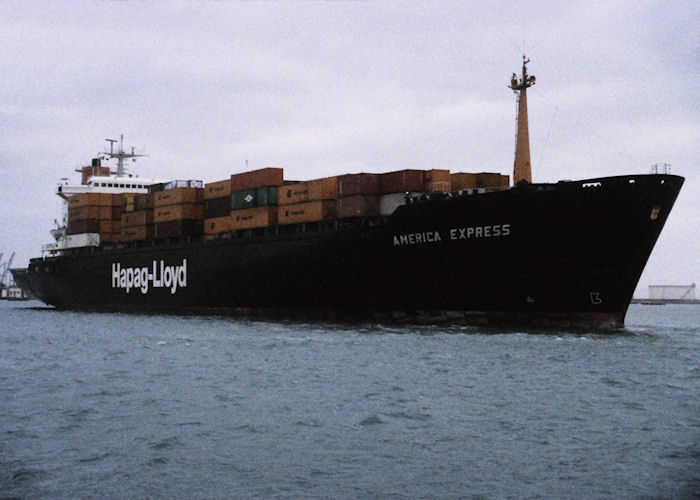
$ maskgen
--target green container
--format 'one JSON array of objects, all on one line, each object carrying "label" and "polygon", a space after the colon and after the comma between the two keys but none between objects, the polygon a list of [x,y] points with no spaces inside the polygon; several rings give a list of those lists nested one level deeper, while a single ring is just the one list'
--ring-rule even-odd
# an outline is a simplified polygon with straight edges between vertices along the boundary
[{"label": "green container", "polygon": [[242,191],[238,191],[231,194],[231,209],[236,210],[255,207],[256,206],[256,190],[246,190]]},{"label": "green container", "polygon": [[238,191],[231,194],[231,209],[234,210],[270,205],[276,205],[278,198],[278,190],[277,186],[267,186],[249,190]]},{"label": "green container", "polygon": [[277,205],[278,201],[278,186],[267,186],[265,187],[260,187],[256,189],[256,206]]}]

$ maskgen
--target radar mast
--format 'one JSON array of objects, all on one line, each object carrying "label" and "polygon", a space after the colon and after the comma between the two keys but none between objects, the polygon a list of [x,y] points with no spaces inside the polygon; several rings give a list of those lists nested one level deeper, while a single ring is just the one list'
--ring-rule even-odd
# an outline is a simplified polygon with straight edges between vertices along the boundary
[{"label": "radar mast", "polygon": [[120,177],[126,176],[125,175],[124,159],[146,156],[147,155],[135,153],[135,148],[131,146],[131,152],[125,152],[123,148],[123,134],[121,134],[118,143],[118,147],[117,151],[114,151],[114,145],[118,141],[114,139],[104,139],[110,143],[110,149],[101,153],[109,158],[107,159],[116,158],[118,161],[116,176]]}]

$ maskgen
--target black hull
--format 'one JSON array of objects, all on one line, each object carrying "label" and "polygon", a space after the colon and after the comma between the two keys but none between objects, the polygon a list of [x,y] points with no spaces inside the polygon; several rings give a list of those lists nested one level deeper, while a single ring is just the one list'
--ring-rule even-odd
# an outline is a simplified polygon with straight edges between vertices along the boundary
[{"label": "black hull", "polygon": [[[477,323],[506,323],[572,327],[623,328],[625,314],[642,271],[683,183],[683,178],[669,175],[640,175],[548,184],[523,184],[509,190],[421,202],[399,208],[385,224],[373,227],[352,226],[321,231],[266,235],[144,247],[103,250],[32,260],[27,273],[16,275],[15,281],[46,303],[62,308],[214,312],[223,311],[337,318],[358,317]],[[121,272],[152,274],[148,284],[135,289],[133,278],[128,293]],[[157,286],[165,267],[184,266],[171,269],[171,287]]]}]

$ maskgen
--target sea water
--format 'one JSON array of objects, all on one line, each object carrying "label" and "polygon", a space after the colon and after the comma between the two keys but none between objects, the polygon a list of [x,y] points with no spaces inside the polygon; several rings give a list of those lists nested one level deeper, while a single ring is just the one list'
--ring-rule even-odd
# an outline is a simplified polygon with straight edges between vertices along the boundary
[{"label": "sea water", "polygon": [[0,498],[306,498],[696,498],[700,491],[700,305],[631,306],[625,331],[614,333],[437,326],[266,321],[217,316],[184,316],[67,312],[42,307],[38,302],[0,303]]}]

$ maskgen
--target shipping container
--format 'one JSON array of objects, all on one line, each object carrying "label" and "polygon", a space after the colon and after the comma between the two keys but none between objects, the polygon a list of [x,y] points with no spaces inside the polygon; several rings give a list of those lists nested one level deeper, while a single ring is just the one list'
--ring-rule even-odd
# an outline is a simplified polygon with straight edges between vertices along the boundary
[{"label": "shipping container", "polygon": [[121,204],[123,212],[130,212],[135,210],[135,204],[134,200],[137,194],[131,193],[121,193],[121,199],[122,203]]},{"label": "shipping container", "polygon": [[278,215],[277,220],[279,225],[312,222],[317,222],[325,220],[333,220],[336,216],[336,200],[317,200],[313,201],[288,205],[282,205],[278,207]]},{"label": "shipping container", "polygon": [[278,186],[262,186],[255,189],[256,202],[256,206],[277,205],[278,201]]},{"label": "shipping container", "polygon": [[108,243],[118,243],[122,241],[121,238],[121,232],[117,233],[100,233],[100,242],[101,244]]},{"label": "shipping container", "polygon": [[162,190],[168,190],[186,188],[192,188],[203,189],[204,185],[202,180],[172,180],[162,184]]},{"label": "shipping container", "polygon": [[83,233],[69,234],[57,243],[57,247],[62,249],[69,248],[96,247],[100,245],[100,235],[95,232],[90,232],[88,233]]},{"label": "shipping container", "polygon": [[100,220],[96,219],[70,220],[69,218],[66,231],[68,235],[87,233],[99,233],[99,224]]},{"label": "shipping container", "polygon": [[68,208],[68,221],[74,221],[90,219],[108,220],[112,219],[112,206],[75,206]]},{"label": "shipping container", "polygon": [[121,205],[119,206],[112,206],[111,209],[111,219],[114,220],[119,220],[121,219],[122,209]]},{"label": "shipping container", "polygon": [[148,193],[152,194],[163,191],[163,189],[164,183],[155,183],[157,184],[152,184],[148,186],[147,185]]},{"label": "shipping container", "polygon": [[256,206],[256,192],[253,188],[249,190],[245,190],[233,192],[231,196],[230,210],[238,210],[247,208],[251,208]]},{"label": "shipping container", "polygon": [[455,192],[467,189],[474,189],[478,187],[477,174],[473,173],[463,173],[454,173],[450,174],[451,190]]},{"label": "shipping container", "polygon": [[204,218],[204,234],[217,234],[225,232],[233,231],[233,221],[230,214],[225,216],[210,218]]},{"label": "shipping container", "polygon": [[204,204],[204,218],[217,218],[226,216],[230,214],[232,201],[230,195],[224,197],[205,199]]},{"label": "shipping container", "polygon": [[112,207],[112,194],[108,193],[97,193],[91,192],[89,193],[81,193],[68,197],[67,202],[69,209],[87,206],[99,206]]},{"label": "shipping container", "polygon": [[379,195],[357,195],[339,198],[337,201],[337,217],[340,218],[378,216],[379,214]]},{"label": "shipping container", "polygon": [[231,222],[233,230],[259,228],[277,225],[277,206],[270,205],[266,206],[231,211]]},{"label": "shipping container", "polygon": [[154,195],[150,194],[139,194],[133,197],[134,210],[139,210],[154,209]]},{"label": "shipping container", "polygon": [[247,190],[265,186],[281,186],[283,183],[283,168],[266,168],[232,175],[231,178],[231,192]]},{"label": "shipping container", "polygon": [[412,170],[408,169],[380,174],[379,181],[380,194],[400,193],[421,191],[425,190],[426,176],[426,172],[422,170]]},{"label": "shipping container", "polygon": [[338,196],[341,197],[359,195],[379,194],[379,174],[367,173],[360,173],[358,174],[347,174],[338,177]]},{"label": "shipping container", "polygon": [[106,221],[100,221],[100,233],[119,233],[121,228],[121,221],[119,220],[117,221],[110,220]]},{"label": "shipping container", "polygon": [[195,220],[190,219],[186,220],[177,220],[162,222],[158,222],[154,224],[155,230],[155,238],[160,239],[178,237],[194,237],[202,235],[203,231],[203,220]]},{"label": "shipping container", "polygon": [[122,195],[122,209],[129,212],[137,210],[152,209],[154,208],[154,194],[139,194],[127,193]]},{"label": "shipping container", "polygon": [[[381,195],[379,199],[379,213],[383,216],[389,216],[400,206],[405,205],[407,201],[406,193],[393,193],[389,194]],[[414,192],[408,192],[409,197],[417,197],[421,196],[422,192]]]},{"label": "shipping container", "polygon": [[203,188],[180,187],[161,191],[154,194],[154,207],[158,207],[186,203],[203,203]]},{"label": "shipping container", "polygon": [[131,227],[136,226],[153,224],[154,220],[154,214],[153,210],[141,210],[139,211],[130,212],[122,214],[121,221],[122,227]]},{"label": "shipping container", "polygon": [[450,170],[433,169],[426,171],[426,185],[425,190],[428,192],[448,192],[451,190],[450,175]]},{"label": "shipping container", "polygon": [[204,189],[204,200],[215,199],[224,197],[228,198],[231,193],[231,178],[223,180],[205,184]]},{"label": "shipping container", "polygon": [[156,207],[153,212],[153,221],[156,223],[178,220],[199,219],[203,219],[203,213],[204,209],[203,204],[187,203],[180,203],[171,205]]},{"label": "shipping container", "polygon": [[230,208],[233,210],[238,210],[247,208],[258,207],[269,205],[276,205],[278,200],[278,186],[265,186],[259,188],[233,192],[231,195],[231,203]]},{"label": "shipping container", "polygon": [[145,225],[126,227],[122,227],[120,234],[121,240],[125,242],[132,241],[137,241],[150,240],[154,239],[155,231],[155,227],[152,223],[147,225]]},{"label": "shipping container", "polygon": [[508,187],[510,178],[509,176],[498,173],[483,172],[477,174],[477,188],[491,188]]},{"label": "shipping container", "polygon": [[338,180],[336,176],[308,181],[286,184],[279,188],[278,201],[278,205],[286,205],[321,200],[335,200],[338,196]]},{"label": "shipping container", "polygon": [[80,220],[68,220],[67,234],[96,233],[107,233],[118,232],[120,229],[120,221],[105,220],[97,219],[84,219]]}]

